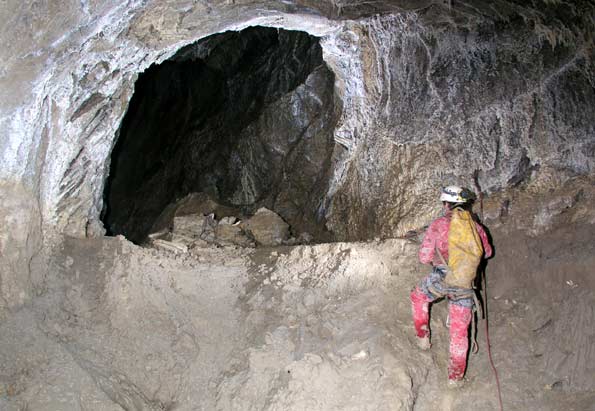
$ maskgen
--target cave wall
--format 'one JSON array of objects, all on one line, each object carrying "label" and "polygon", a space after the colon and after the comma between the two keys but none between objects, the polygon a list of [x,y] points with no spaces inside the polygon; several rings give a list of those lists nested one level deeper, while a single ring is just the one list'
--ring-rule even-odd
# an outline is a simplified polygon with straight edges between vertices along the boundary
[{"label": "cave wall", "polygon": [[[594,127],[592,117],[594,90],[592,22],[595,10],[592,2],[513,1],[417,2],[302,1],[290,2],[246,1],[109,1],[97,2],[66,0],[48,2],[11,0],[0,4],[3,67],[0,73],[0,131],[0,177],[6,214],[2,248],[27,251],[2,254],[7,266],[21,269],[2,271],[2,284],[17,284],[34,252],[27,238],[41,236],[51,244],[55,232],[79,236],[102,234],[99,218],[110,155],[137,76],[154,63],[161,63],[187,44],[216,33],[258,25],[305,31],[320,38],[324,59],[335,76],[335,91],[340,109],[333,139],[344,148],[333,159],[331,180],[320,211],[338,238],[350,239],[397,235],[426,223],[437,212],[436,187],[449,181],[471,185],[471,176],[477,169],[480,185],[490,193],[505,190],[550,168],[566,178],[593,172]],[[15,209],[5,198],[31,199],[34,205],[15,222],[9,219]],[[23,295],[22,302],[31,291],[26,281],[14,295]]]},{"label": "cave wall", "polygon": [[132,241],[141,242],[159,215],[167,205],[193,192],[206,192],[216,201],[225,205],[246,208],[248,213],[261,206],[269,207],[278,213],[296,229],[300,226],[316,227],[316,209],[326,192],[326,182],[333,146],[332,134],[334,126],[333,76],[322,60],[322,51],[317,39],[305,33],[268,28],[249,28],[239,32],[228,32],[212,36],[184,48],[169,60],[149,68],[135,83],[135,90],[111,156],[111,167],[106,188],[105,221],[112,234],[123,234]]},{"label": "cave wall", "polygon": [[330,227],[344,238],[364,238],[400,235],[425,224],[436,210],[437,187],[454,183],[474,188],[473,175],[477,172],[479,186],[488,194],[508,189],[532,178],[542,169],[552,169],[566,177],[594,173],[595,124],[593,119],[595,66],[592,38],[583,31],[541,32],[517,10],[502,9],[504,21],[475,19],[459,27],[455,15],[440,24],[429,24],[431,10],[415,15],[392,16],[370,20],[366,33],[358,38],[364,66],[363,79],[368,107],[366,129],[348,143],[350,165],[329,204]]},{"label": "cave wall", "polygon": [[5,23],[0,34],[3,46],[0,50],[3,66],[0,72],[0,131],[0,188],[5,230],[0,233],[2,257],[0,310],[19,305],[30,298],[36,285],[31,282],[32,266],[43,266],[43,262],[31,264],[35,256],[43,256],[42,246],[51,247],[63,234],[81,237],[101,235],[105,232],[100,220],[105,185],[116,135],[128,106],[137,76],[152,64],[165,61],[186,45],[213,34],[258,25],[300,30],[320,36],[336,29],[336,24],[297,5],[252,1],[237,5],[224,1],[209,2],[175,1],[164,2],[135,0],[94,2],[67,0],[55,2],[30,1],[4,1],[0,5],[0,16]]}]

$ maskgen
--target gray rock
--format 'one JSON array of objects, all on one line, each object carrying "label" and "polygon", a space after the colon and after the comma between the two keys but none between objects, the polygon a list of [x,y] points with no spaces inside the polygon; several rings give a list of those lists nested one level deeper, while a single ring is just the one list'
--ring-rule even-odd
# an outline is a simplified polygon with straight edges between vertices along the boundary
[{"label": "gray rock", "polygon": [[174,221],[173,230],[174,233],[185,234],[194,237],[199,237],[204,229],[206,222],[205,223],[206,217],[198,214],[189,214],[191,215],[178,216],[174,217]]},{"label": "gray rock", "polygon": [[241,223],[241,227],[253,237],[258,244],[268,246],[280,245],[289,238],[289,226],[279,215],[264,207],[257,210],[256,214],[247,220]]},{"label": "gray rock", "polygon": [[237,218],[232,216],[227,216],[229,217],[224,217],[219,220],[218,225],[231,225],[238,224],[239,222]]},{"label": "gray rock", "polygon": [[200,231],[198,236],[199,238],[208,242],[215,242],[216,240],[217,220],[216,222],[214,214],[210,214],[203,217],[203,222],[201,231]]},{"label": "gray rock", "polygon": [[205,228],[205,216],[209,215],[213,215],[208,223],[210,231],[214,230],[213,224],[217,223],[213,220],[216,216],[225,218],[224,216],[240,215],[240,212],[236,208],[223,206],[215,201],[207,194],[200,192],[195,192],[187,195],[180,200],[168,205],[160,214],[149,231],[151,233],[159,232],[163,230],[168,230],[193,237],[200,236]]},{"label": "gray rock", "polygon": [[154,247],[172,252],[177,253],[184,253],[188,252],[188,247],[180,242],[178,241],[176,242],[159,239],[155,239],[152,243]]},{"label": "gray rock", "polygon": [[157,239],[166,239],[171,236],[171,232],[167,229],[162,229],[162,230],[155,232],[151,233],[147,236],[149,241],[151,241]]},{"label": "gray rock", "polygon": [[195,241],[200,240],[198,237],[185,235],[184,234],[170,233],[168,237],[164,239],[173,243],[182,245],[187,247],[194,243]]},{"label": "gray rock", "polygon": [[238,246],[249,247],[254,246],[254,242],[249,238],[239,225],[223,224],[220,223],[216,229],[216,243],[224,245],[229,244],[240,245]]},{"label": "gray rock", "polygon": [[195,239],[189,244],[188,248],[190,252],[196,254],[202,249],[208,248],[212,248],[214,246],[213,244],[201,239]]},{"label": "gray rock", "polygon": [[297,239],[297,242],[304,244],[308,244],[312,242],[314,238],[310,233],[306,232],[301,232]]}]

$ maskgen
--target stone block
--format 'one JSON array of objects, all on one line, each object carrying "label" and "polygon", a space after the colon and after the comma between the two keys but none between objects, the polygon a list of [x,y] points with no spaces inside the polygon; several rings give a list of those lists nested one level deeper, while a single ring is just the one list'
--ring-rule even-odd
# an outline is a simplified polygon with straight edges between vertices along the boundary
[{"label": "stone block", "polygon": [[268,246],[279,245],[289,238],[289,225],[278,215],[265,207],[258,209],[255,215],[241,224],[241,227],[253,237],[258,244]]}]

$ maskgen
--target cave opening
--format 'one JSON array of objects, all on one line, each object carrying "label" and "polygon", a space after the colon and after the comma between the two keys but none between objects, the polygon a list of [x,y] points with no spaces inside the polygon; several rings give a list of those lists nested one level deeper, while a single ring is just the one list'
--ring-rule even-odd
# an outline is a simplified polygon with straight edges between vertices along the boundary
[{"label": "cave opening", "polygon": [[262,27],[251,27],[239,32],[227,32],[213,35],[181,49],[169,60],[153,65],[139,75],[127,112],[123,118],[111,156],[110,169],[104,192],[102,220],[110,236],[121,234],[136,243],[142,243],[149,235],[172,225],[172,216],[199,212],[204,214],[213,213],[218,219],[228,216],[243,218],[250,216],[263,207],[276,213],[289,225],[293,240],[301,236],[314,241],[329,241],[333,235],[325,229],[323,204],[331,171],[335,147],[333,134],[337,116],[334,94],[334,75],[324,62],[318,38],[302,32]]}]

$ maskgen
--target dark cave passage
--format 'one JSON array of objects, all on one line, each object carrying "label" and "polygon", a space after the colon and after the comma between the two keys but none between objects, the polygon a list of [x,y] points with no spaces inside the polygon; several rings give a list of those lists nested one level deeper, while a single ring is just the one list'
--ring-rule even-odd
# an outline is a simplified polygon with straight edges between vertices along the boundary
[{"label": "dark cave passage", "polygon": [[334,76],[324,63],[318,39],[305,33],[257,27],[237,32],[229,32],[211,36],[182,49],[168,61],[152,66],[139,76],[111,158],[111,167],[104,194],[103,222],[111,235],[122,234],[137,243],[144,240],[165,208],[192,193],[199,193],[223,206],[238,210],[242,215],[249,215],[262,206],[277,212],[291,227],[294,233],[308,232],[317,239],[329,238],[320,212],[327,187],[334,148],[333,133],[335,123]]}]

